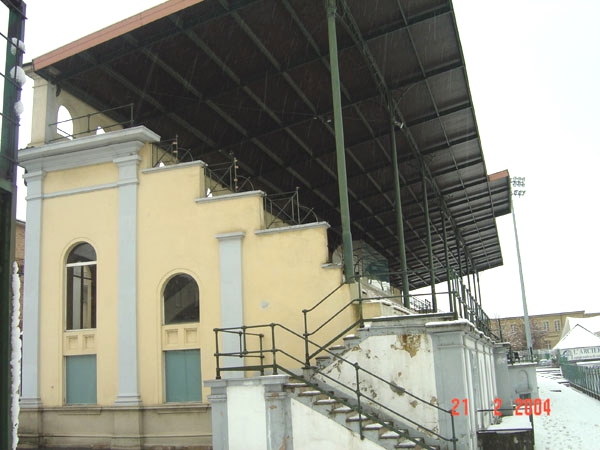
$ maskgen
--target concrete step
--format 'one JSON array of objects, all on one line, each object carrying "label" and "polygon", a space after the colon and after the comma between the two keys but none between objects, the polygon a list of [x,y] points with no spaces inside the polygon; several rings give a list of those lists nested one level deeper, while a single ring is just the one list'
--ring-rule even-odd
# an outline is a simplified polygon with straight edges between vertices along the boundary
[{"label": "concrete step", "polygon": [[360,342],[362,339],[359,335],[355,334],[351,334],[349,335],[348,335],[343,338],[344,344],[349,345],[356,345],[356,343]]},{"label": "concrete step", "polygon": [[[361,426],[363,436],[373,442],[377,443],[387,450],[402,449],[436,449],[440,446],[427,446],[422,437],[407,439],[410,435],[408,429],[392,430],[398,426],[389,421],[373,421],[364,414],[360,415],[351,406],[347,406],[349,400],[338,397],[340,393],[329,392],[321,388],[312,387],[300,378],[291,381],[284,386],[285,390],[294,394],[296,398],[306,405],[357,433],[361,432]],[[338,352],[344,346],[338,346]]]},{"label": "concrete step", "polygon": [[315,397],[323,394],[318,390],[312,390],[308,389],[301,392],[297,395],[304,397]]},{"label": "concrete step", "polygon": [[332,353],[336,355],[339,355],[348,350],[348,347],[344,345],[338,344],[340,345],[335,345],[328,348],[328,350]]},{"label": "concrete step", "polygon": [[323,369],[327,367],[333,361],[333,357],[331,356],[318,356],[314,359],[316,360],[316,364],[319,369]]},{"label": "concrete step", "polygon": [[354,415],[347,417],[346,422],[358,422],[362,420],[363,421],[371,420],[366,416],[361,414],[357,414],[355,415]]}]

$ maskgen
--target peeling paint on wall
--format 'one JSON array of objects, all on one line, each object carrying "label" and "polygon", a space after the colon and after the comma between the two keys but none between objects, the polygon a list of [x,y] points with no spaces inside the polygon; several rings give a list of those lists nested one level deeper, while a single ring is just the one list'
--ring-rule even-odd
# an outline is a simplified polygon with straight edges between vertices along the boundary
[{"label": "peeling paint on wall", "polygon": [[401,349],[406,351],[410,354],[411,358],[417,354],[420,349],[421,343],[421,334],[412,335],[414,334],[404,334],[402,335],[398,335],[396,339],[396,343],[391,345],[390,347],[395,350]]}]

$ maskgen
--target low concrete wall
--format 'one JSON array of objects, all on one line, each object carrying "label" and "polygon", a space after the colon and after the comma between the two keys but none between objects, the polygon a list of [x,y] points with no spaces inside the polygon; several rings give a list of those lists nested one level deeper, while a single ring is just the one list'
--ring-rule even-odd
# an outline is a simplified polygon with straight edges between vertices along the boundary
[{"label": "low concrete wall", "polygon": [[519,363],[519,364],[509,365],[508,370],[512,389],[513,399],[512,397],[513,404],[516,398],[527,398],[529,397],[533,399],[538,398],[538,390],[536,374],[537,363]]},{"label": "low concrete wall", "polygon": [[50,448],[54,447],[130,449],[134,450],[143,449],[184,448],[188,450],[209,450],[212,446],[212,438],[210,408],[209,404],[175,404],[141,408],[125,407],[105,407],[73,406],[58,408],[20,409],[19,449],[35,449],[39,447]]},{"label": "low concrete wall", "polygon": [[283,390],[290,377],[284,375],[274,375],[245,379],[226,379],[206,381],[205,385],[211,388],[210,400],[212,407],[214,437],[213,450],[308,450],[333,449],[356,450],[380,450],[383,448],[367,439],[361,440],[359,435],[332,420],[328,420],[322,415],[294,399],[291,395]]}]

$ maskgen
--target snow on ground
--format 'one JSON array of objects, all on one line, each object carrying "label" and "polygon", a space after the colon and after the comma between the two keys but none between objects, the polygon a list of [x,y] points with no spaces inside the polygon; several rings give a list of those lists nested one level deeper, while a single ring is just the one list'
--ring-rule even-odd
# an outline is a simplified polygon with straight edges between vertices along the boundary
[{"label": "snow on ground", "polygon": [[550,399],[551,409],[550,415],[534,416],[535,450],[559,450],[600,449],[600,401],[586,395],[568,386],[557,370],[538,370],[537,377],[540,400]]}]

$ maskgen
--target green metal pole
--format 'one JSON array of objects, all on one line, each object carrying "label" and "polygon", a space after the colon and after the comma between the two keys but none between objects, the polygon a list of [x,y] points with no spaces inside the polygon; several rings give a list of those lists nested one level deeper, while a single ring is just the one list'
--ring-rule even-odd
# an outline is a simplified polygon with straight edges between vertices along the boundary
[{"label": "green metal pole", "polygon": [[12,301],[11,285],[12,275],[12,263],[14,259],[15,218],[16,204],[16,175],[19,119],[14,106],[20,99],[20,85],[16,81],[16,67],[22,64],[22,51],[11,43],[11,39],[15,38],[22,42],[24,27],[24,5],[22,5],[23,10],[19,11],[13,6],[9,7],[6,54],[4,76],[4,97],[2,109],[2,123],[0,143],[0,449],[12,449],[11,392],[12,381],[10,364],[11,354],[11,323]]},{"label": "green metal pole", "polygon": [[480,286],[480,282],[479,273],[480,272],[476,271],[477,289],[479,301],[479,305],[481,306],[482,304],[481,291]]},{"label": "green metal pole", "polygon": [[444,215],[443,210],[441,214],[442,218],[442,229],[444,245],[444,249],[446,270],[447,284],[448,288],[449,302],[449,307],[451,312],[455,312],[454,301],[454,295],[452,287],[450,270],[449,251],[448,246],[447,231],[445,213]]},{"label": "green metal pole", "polygon": [[408,276],[403,219],[400,185],[400,178],[398,164],[398,159],[394,123],[392,112],[392,105],[389,105],[390,117],[390,135],[392,154],[392,160],[394,179],[395,202],[397,229],[402,278],[403,306],[410,309],[409,283]]},{"label": "green metal pole", "polygon": [[342,229],[343,251],[344,270],[346,282],[351,282],[354,278],[354,271],[352,239],[350,224],[350,219],[345,154],[345,149],[343,127],[340,86],[337,39],[336,32],[336,4],[335,0],[327,0],[326,7],[327,11],[331,77],[335,135],[337,162],[339,197],[340,195],[340,208]]},{"label": "green metal pole", "polygon": [[432,308],[434,313],[437,312],[437,302],[435,286],[436,282],[435,275],[435,269],[433,259],[432,241],[430,219],[428,203],[427,186],[427,180],[424,172],[422,173],[423,195],[423,204],[425,216],[426,233],[428,252],[428,259],[430,271],[430,281],[432,293]]}]

